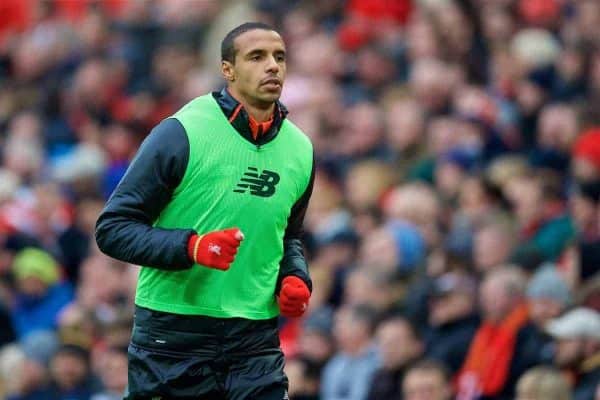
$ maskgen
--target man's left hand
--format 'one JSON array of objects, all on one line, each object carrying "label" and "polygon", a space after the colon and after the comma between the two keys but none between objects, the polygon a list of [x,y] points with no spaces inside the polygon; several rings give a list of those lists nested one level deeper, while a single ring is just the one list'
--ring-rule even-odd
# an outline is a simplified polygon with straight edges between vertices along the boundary
[{"label": "man's left hand", "polygon": [[299,317],[303,315],[308,306],[309,299],[311,294],[309,289],[302,279],[295,276],[288,276],[283,279],[278,301],[281,315],[285,317]]}]

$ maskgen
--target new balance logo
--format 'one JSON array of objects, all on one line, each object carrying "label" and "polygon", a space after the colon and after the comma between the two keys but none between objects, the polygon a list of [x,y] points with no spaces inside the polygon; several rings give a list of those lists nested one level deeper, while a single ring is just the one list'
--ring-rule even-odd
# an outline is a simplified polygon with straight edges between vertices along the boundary
[{"label": "new balance logo", "polygon": [[253,195],[263,197],[271,197],[275,192],[275,186],[279,183],[280,179],[279,175],[275,172],[267,170],[263,170],[260,174],[257,168],[253,167],[248,167],[248,169],[238,183],[234,192],[239,193],[245,193],[249,190],[250,194]]}]

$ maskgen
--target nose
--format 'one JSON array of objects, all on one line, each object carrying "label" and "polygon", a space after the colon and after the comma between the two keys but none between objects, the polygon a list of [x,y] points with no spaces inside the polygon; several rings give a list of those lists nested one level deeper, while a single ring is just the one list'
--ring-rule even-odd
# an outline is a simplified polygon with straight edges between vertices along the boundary
[{"label": "nose", "polygon": [[268,57],[268,63],[267,61],[266,71],[270,73],[275,73],[279,72],[279,66],[277,60],[274,58],[276,57],[270,56],[272,57]]}]

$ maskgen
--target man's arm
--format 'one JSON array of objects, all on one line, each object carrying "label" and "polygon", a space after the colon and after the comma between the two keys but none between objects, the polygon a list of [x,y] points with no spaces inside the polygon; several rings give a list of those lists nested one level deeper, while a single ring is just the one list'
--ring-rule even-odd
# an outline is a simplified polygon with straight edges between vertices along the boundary
[{"label": "man's arm", "polygon": [[171,199],[173,192],[183,178],[189,158],[189,142],[184,128],[177,119],[166,119],[156,126],[144,141],[124,176],[109,199],[96,224],[95,238],[99,248],[108,255],[114,258],[135,264],[170,270],[175,270],[189,268],[193,264],[188,255],[187,246],[189,238],[196,231],[185,229],[162,229],[151,226]]},{"label": "man's arm", "polygon": [[315,175],[315,162],[313,153],[313,161],[311,174],[308,185],[300,199],[293,206],[289,217],[284,239],[284,250],[277,282],[276,293],[279,293],[282,280],[287,276],[296,276],[303,280],[312,292],[312,283],[309,272],[303,249],[303,244],[301,239],[303,232],[303,224],[304,218],[312,193]]}]

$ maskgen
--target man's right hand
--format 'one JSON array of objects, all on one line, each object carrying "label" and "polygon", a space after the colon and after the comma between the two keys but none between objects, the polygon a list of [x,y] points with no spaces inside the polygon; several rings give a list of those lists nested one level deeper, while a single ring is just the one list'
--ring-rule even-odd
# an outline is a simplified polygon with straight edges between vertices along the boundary
[{"label": "man's right hand", "polygon": [[188,254],[191,260],[200,265],[221,270],[228,270],[235,257],[239,246],[244,237],[240,229],[236,228],[230,228],[228,229],[210,232],[202,235],[192,235],[188,242]]}]

